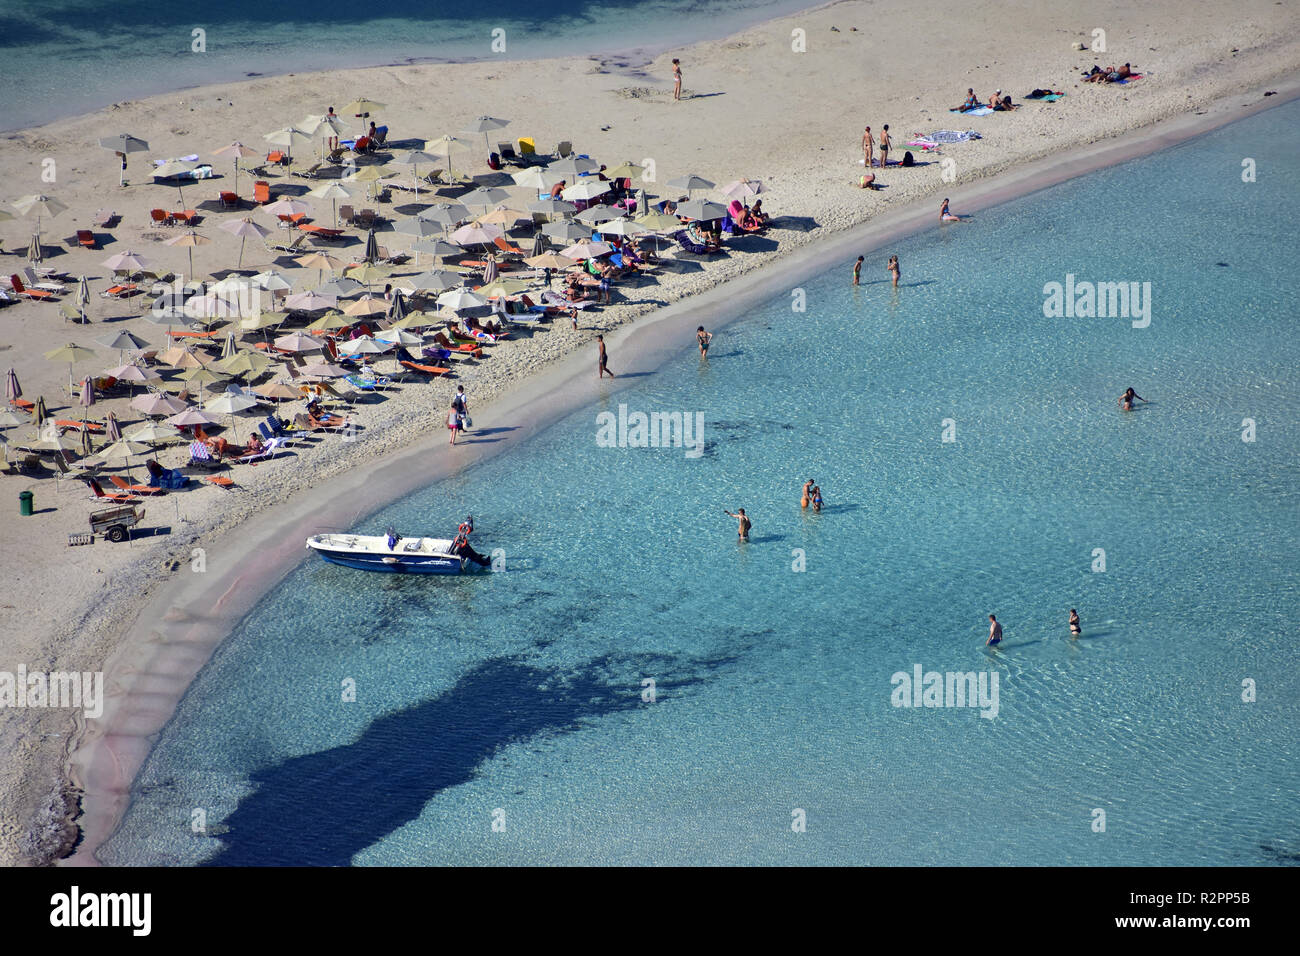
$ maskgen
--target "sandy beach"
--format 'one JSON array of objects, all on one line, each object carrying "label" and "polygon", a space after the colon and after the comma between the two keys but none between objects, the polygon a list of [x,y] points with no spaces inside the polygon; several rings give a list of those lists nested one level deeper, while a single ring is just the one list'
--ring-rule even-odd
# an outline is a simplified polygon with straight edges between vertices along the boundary
[{"label": "sandy beach", "polygon": [[[1238,4],[1229,18],[1214,3],[1095,4],[1084,13],[1063,2],[1007,11],[985,3],[956,18],[946,4],[839,2],[641,63],[614,57],[579,57],[530,63],[421,65],[259,79],[126,103],[0,139],[5,203],[38,191],[59,197],[69,210],[42,227],[47,247],[88,226],[97,208],[120,214],[111,245],[50,257],[46,264],[92,277],[91,326],[66,324],[55,305],[25,302],[0,310],[0,367],[16,369],[26,398],[43,395],[57,417],[72,417],[62,392],[69,368],[42,358],[53,347],[127,329],[158,343],[163,329],[139,316],[144,304],[101,300],[105,257],[131,248],[170,269],[187,271],[186,253],[149,222],[148,209],[175,203],[175,190],[145,182],[143,153],[131,157],[128,188],[120,188],[114,155],[93,144],[122,131],[149,141],[151,157],[201,154],[237,139],[261,148],[262,134],[361,95],[389,104],[382,117],[394,138],[434,138],[486,113],[513,120],[494,141],[532,134],[544,150],[565,139],[603,163],[654,160],[651,198],[676,198],[662,182],[692,172],[721,184],[745,177],[763,181],[765,210],[776,220],[763,236],[740,239],[719,259],[669,261],[652,282],[616,286],[613,304],[586,314],[578,331],[559,319],[529,338],[493,345],[488,360],[459,369],[457,379],[404,385],[381,403],[358,403],[358,441],[325,440],[263,465],[236,469],[238,492],[203,486],[147,503],[150,525],[171,531],[120,545],[67,546],[94,506],[80,483],[1,476],[0,568],[9,584],[0,603],[1,669],[105,671],[109,698],[103,717],[89,723],[65,710],[6,710],[0,730],[8,771],[0,785],[0,865],[39,864],[65,857],[85,830],[75,862],[85,863],[124,809],[131,778],[181,693],[230,627],[300,558],[305,532],[352,525],[400,494],[513,447],[563,412],[599,394],[592,370],[595,334],[604,332],[624,367],[649,372],[690,343],[690,330],[743,314],[745,303],[789,289],[802,275],[936,222],[939,198],[950,195],[956,212],[970,212],[1071,176],[1161,147],[1296,95],[1300,48],[1295,10],[1263,0]],[[940,129],[979,131],[981,140],[948,146],[915,168],[876,170],[884,190],[859,190],[862,128],[889,123],[896,143]],[[473,398],[476,426],[514,428],[497,444],[447,449],[440,414],[459,382]],[[240,243],[214,225],[235,213],[210,213],[198,229],[213,242],[195,251],[197,272],[233,266]],[[973,118],[951,113],[970,86],[985,99],[998,87],[1024,105],[1013,112]],[[24,266],[30,221],[0,221],[6,275]],[[1145,76],[1124,86],[1081,83],[1080,73],[1093,65],[1127,61]],[[189,206],[230,187],[229,162],[215,161],[225,178],[186,186]],[[77,365],[78,377],[116,365],[116,354],[101,348],[101,359]],[[15,498],[24,488],[35,492],[37,514],[18,519]],[[671,56],[683,59],[683,101],[671,97]],[[1098,27],[1106,31],[1107,53],[1077,52]],[[1037,86],[1067,94],[1053,104],[1021,100]],[[138,419],[116,400],[90,408],[91,418],[113,409],[124,422]],[[267,266],[271,256],[250,242],[244,265]],[[475,157],[470,169],[483,183],[500,181]],[[204,549],[205,573],[191,571],[194,548]],[[807,37],[804,53],[791,49],[794,30]],[[41,181],[46,159],[54,160],[55,182]],[[884,273],[884,255],[871,255],[867,268]],[[299,270],[302,288],[315,284],[315,270]],[[387,233],[387,246],[402,249],[409,240]],[[84,790],[88,815],[72,825]],[[251,177],[240,175],[240,193],[250,195]]]}]

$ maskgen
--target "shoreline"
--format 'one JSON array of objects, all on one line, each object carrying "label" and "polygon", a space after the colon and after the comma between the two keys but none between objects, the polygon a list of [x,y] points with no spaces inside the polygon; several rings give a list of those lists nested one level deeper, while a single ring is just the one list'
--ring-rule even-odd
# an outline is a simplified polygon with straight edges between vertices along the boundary
[{"label": "shoreline", "polygon": [[[330,523],[353,524],[414,490],[447,477],[528,440],[560,418],[628,386],[590,382],[591,355],[574,350],[475,411],[481,421],[508,423],[511,430],[492,446],[452,455],[435,433],[432,450],[412,442],[366,466],[350,468],[326,485],[299,492],[256,513],[257,529],[239,541],[238,551],[254,556],[240,565],[163,581],[119,634],[116,649],[105,664],[107,693],[104,714],[92,729],[79,720],[79,733],[65,768],[72,786],[81,788],[81,843],[65,865],[99,865],[94,852],[112,834],[129,804],[132,782],[182,696],[221,641],[303,560],[312,560],[302,551],[301,540]],[[708,320],[716,330],[738,320],[749,307],[852,255],[876,251],[886,243],[936,227],[932,194],[851,227],[806,243],[771,263],[678,300],[608,334],[623,369],[652,373],[694,345],[689,336],[701,308],[717,307]],[[1202,112],[1177,115],[1113,138],[1084,145],[960,187],[962,212],[987,209],[1118,163],[1137,159],[1300,97],[1300,78],[1293,78],[1266,100],[1262,88]],[[224,544],[248,530],[246,520],[226,530],[210,544]],[[369,500],[361,510],[342,504],[364,489]],[[196,607],[211,609],[201,616],[182,609]]]}]

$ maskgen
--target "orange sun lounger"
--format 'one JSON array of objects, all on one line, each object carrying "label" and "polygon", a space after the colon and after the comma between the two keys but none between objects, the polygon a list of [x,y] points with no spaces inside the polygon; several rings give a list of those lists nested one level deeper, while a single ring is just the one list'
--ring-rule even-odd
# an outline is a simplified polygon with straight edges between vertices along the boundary
[{"label": "orange sun lounger", "polygon": [[128,494],[141,494],[146,495],[161,494],[165,493],[162,488],[145,485],[136,485],[130,484],[117,475],[110,476],[110,481],[121,491]]},{"label": "orange sun lounger", "polygon": [[434,377],[438,377],[446,375],[450,373],[452,369],[442,367],[427,365],[406,360],[401,360],[400,363],[403,367],[422,372]]}]

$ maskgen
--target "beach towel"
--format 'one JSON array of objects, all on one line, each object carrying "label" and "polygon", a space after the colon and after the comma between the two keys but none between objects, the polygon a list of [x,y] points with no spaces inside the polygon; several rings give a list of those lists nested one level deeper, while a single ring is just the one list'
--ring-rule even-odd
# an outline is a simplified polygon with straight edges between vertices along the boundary
[{"label": "beach towel", "polygon": [[994,111],[990,106],[983,106],[971,110],[965,111],[964,115],[971,116],[982,116],[990,114]]},{"label": "beach towel", "polygon": [[158,167],[174,161],[189,162],[195,162],[199,160],[199,154],[190,154],[190,155],[165,159],[157,159],[152,161],[154,166]]},{"label": "beach towel", "polygon": [[1115,82],[1119,84],[1126,84],[1131,81],[1142,79],[1144,76],[1144,74],[1131,74],[1128,78],[1116,81]]},{"label": "beach towel", "polygon": [[983,138],[980,134],[974,131],[961,132],[949,130],[938,130],[931,134],[918,136],[906,145],[918,148],[936,148],[940,145],[945,145],[971,141]]}]

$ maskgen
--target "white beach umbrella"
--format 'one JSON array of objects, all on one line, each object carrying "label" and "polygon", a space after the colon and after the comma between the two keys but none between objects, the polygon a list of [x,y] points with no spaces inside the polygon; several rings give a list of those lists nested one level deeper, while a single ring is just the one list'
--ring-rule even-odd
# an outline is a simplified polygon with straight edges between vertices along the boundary
[{"label": "white beach umbrella", "polygon": [[351,200],[361,193],[337,182],[328,182],[312,190],[307,194],[316,198],[329,199],[333,205],[335,228],[338,224],[337,204],[339,200]]},{"label": "white beach umbrella", "polygon": [[130,407],[147,415],[173,415],[184,411],[188,406],[185,402],[173,396],[159,393],[150,393],[134,399],[130,402]]},{"label": "white beach umbrella", "polygon": [[348,355],[363,355],[384,353],[392,348],[391,344],[376,342],[371,336],[360,336],[339,346],[339,352]]},{"label": "white beach umbrella", "polygon": [[597,226],[597,231],[605,235],[628,237],[645,234],[652,232],[647,227],[625,219],[620,219],[603,223]]},{"label": "white beach umbrella", "polygon": [[35,194],[20,198],[12,204],[22,215],[29,217],[35,213],[36,223],[33,239],[39,253],[40,246],[41,220],[42,216],[51,217],[58,216],[68,208],[65,204],[53,197],[41,194]]},{"label": "white beach umbrella", "polygon": [[313,143],[313,137],[305,131],[294,127],[288,126],[264,135],[264,139],[273,145],[284,147],[291,162],[293,150],[297,147],[307,147]]},{"label": "white beach umbrella", "polygon": [[547,165],[546,169],[552,173],[558,175],[563,179],[572,183],[580,174],[593,172],[598,169],[598,164],[594,161],[576,156],[570,156],[558,160]]},{"label": "white beach umbrella", "polygon": [[470,224],[457,229],[451,236],[452,240],[463,246],[474,245],[489,245],[494,243],[496,239],[504,235],[504,231],[498,226],[490,224],[479,225]]},{"label": "white beach umbrella", "polygon": [[581,260],[599,257],[610,253],[613,247],[608,243],[598,241],[582,240],[564,249],[561,253],[564,257]]},{"label": "white beach umbrella", "polygon": [[412,347],[422,345],[424,337],[396,328],[392,328],[375,333],[374,339],[378,342],[393,346]]},{"label": "white beach umbrella", "polygon": [[715,183],[697,175],[693,174],[689,174],[669,181],[665,184],[668,188],[679,189],[684,189],[690,194],[697,189],[707,189],[715,187]]},{"label": "white beach umbrella", "polygon": [[440,157],[445,157],[448,162],[448,173],[451,174],[453,165],[452,158],[454,153],[467,151],[474,149],[474,143],[459,137],[449,135],[445,135],[433,140],[426,141],[424,148],[427,152]]},{"label": "white beach umbrella", "polygon": [[254,222],[248,217],[221,223],[219,228],[241,239],[239,256],[237,266],[242,268],[242,258],[244,251],[244,246],[247,238],[255,236],[261,239],[270,234],[271,230]]},{"label": "white beach umbrella", "polygon": [[276,348],[295,353],[324,350],[325,346],[324,341],[301,332],[294,332],[277,338],[273,341]]},{"label": "white beach umbrella", "polygon": [[223,157],[228,156],[233,157],[234,186],[232,191],[238,193],[238,184],[239,162],[240,158],[249,158],[262,155],[259,151],[245,145],[238,141],[235,141],[226,146],[213,150],[213,155]]},{"label": "white beach umbrella", "polygon": [[252,277],[255,284],[266,291],[288,291],[292,289],[292,283],[286,278],[284,274],[276,270],[267,270]]},{"label": "white beach umbrella", "polygon": [[461,289],[449,291],[437,297],[439,307],[457,311],[487,305],[487,299],[473,292]]},{"label": "white beach umbrella", "polygon": [[581,200],[588,201],[611,191],[610,183],[592,178],[588,178],[567,187],[562,192],[562,198],[569,201]]},{"label": "white beach umbrella", "polygon": [[585,224],[594,225],[623,218],[624,214],[622,210],[602,204],[589,207],[573,217],[575,221]]},{"label": "white beach umbrella", "polygon": [[743,200],[759,195],[762,191],[762,182],[757,180],[742,179],[733,182],[721,188],[720,192],[729,198]]},{"label": "white beach umbrella", "polygon": [[152,263],[151,259],[128,250],[114,255],[103,261],[102,264],[114,272],[133,274],[143,271]]},{"label": "white beach umbrella", "polygon": [[567,179],[566,175],[540,166],[533,166],[511,174],[512,181],[519,187],[534,189],[538,191],[550,190],[556,183]]}]

